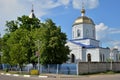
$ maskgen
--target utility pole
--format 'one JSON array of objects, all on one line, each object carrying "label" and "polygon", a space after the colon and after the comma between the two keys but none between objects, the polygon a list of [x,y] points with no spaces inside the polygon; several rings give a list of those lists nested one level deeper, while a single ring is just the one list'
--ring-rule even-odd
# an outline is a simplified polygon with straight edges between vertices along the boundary
[{"label": "utility pole", "polygon": [[40,69],[40,60],[39,62],[40,54],[39,49],[40,43],[39,42],[41,41],[37,40],[38,46],[38,72]]},{"label": "utility pole", "polygon": [[111,58],[110,67],[111,72],[112,70],[112,65],[113,61],[112,63],[113,57],[113,49],[110,49],[110,60]]},{"label": "utility pole", "polygon": [[1,50],[2,46],[2,42],[1,35],[0,33],[0,65],[2,63],[1,60],[2,54]]},{"label": "utility pole", "polygon": [[34,41],[36,42],[36,47],[37,45],[38,51],[37,50],[36,54],[38,58],[38,71],[40,71],[40,51],[39,53],[40,49],[40,40],[36,40],[38,41]]}]

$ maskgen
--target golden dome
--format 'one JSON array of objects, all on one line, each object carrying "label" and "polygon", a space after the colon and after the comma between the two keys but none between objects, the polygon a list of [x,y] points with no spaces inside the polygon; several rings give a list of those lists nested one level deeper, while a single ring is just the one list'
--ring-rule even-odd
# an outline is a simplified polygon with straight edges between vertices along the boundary
[{"label": "golden dome", "polygon": [[85,23],[86,24],[94,24],[94,22],[92,21],[93,20],[85,16],[80,16],[82,17],[79,17],[75,20],[74,25],[79,24]]},{"label": "golden dome", "polygon": [[81,13],[81,17],[78,17],[75,21],[73,25],[85,23],[86,24],[93,24],[95,23],[91,20],[93,19],[91,19],[86,16],[85,15],[85,10],[86,9],[82,8]]}]

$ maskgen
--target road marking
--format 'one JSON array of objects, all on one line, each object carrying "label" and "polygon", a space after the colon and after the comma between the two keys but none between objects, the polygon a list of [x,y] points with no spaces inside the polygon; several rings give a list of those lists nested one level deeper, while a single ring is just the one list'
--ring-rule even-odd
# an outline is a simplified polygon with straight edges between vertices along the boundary
[{"label": "road marking", "polygon": [[13,74],[13,76],[20,76],[17,74]]},{"label": "road marking", "polygon": [[24,75],[24,77],[30,77],[30,75]]},{"label": "road marking", "polygon": [[4,75],[8,75],[8,76],[12,74],[7,73]]},{"label": "road marking", "polygon": [[1,73],[1,75],[4,75],[4,73]]},{"label": "road marking", "polygon": [[48,76],[37,76],[40,78],[48,78]]}]

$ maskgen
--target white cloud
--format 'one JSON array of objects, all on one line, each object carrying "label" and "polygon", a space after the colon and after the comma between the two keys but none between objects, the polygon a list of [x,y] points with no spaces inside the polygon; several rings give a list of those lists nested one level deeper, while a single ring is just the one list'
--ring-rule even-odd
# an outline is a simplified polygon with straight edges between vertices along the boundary
[{"label": "white cloud", "polygon": [[65,7],[69,5],[70,1],[71,0],[0,0],[0,23],[1,25],[0,30],[0,34],[1,32],[3,36],[5,28],[4,25],[5,27],[5,22],[8,20],[14,20],[19,16],[25,15],[29,15],[30,13],[31,7],[33,3],[34,5],[34,7],[36,16],[40,18],[40,17],[49,13],[50,9],[51,9],[61,6],[65,6]]},{"label": "white cloud", "polygon": [[112,41],[109,42],[109,43],[111,47],[111,48],[115,48],[120,50],[120,41],[116,40]]},{"label": "white cloud", "polygon": [[70,0],[59,0],[57,1],[66,6],[68,6],[70,4]]},{"label": "white cloud", "polygon": [[120,30],[115,28],[110,28],[109,30],[111,34],[119,34],[120,32]]},{"label": "white cloud", "polygon": [[96,36],[98,40],[100,40],[102,43],[107,45],[113,48],[118,48],[120,51],[120,41],[118,40],[114,40],[114,36],[111,37],[111,35],[115,35],[120,33],[120,29],[112,28],[111,28],[107,26],[103,23],[101,23],[95,26],[96,28],[96,30],[97,36]]},{"label": "white cloud", "polygon": [[109,33],[108,29],[109,31],[108,26],[105,26],[104,23],[101,23],[95,26],[96,28],[97,36],[96,36],[98,40],[104,39],[107,35],[108,33],[109,35]]},{"label": "white cloud", "polygon": [[39,6],[39,8],[44,9],[52,9],[57,7],[65,5],[64,6],[70,5],[69,4],[70,0],[33,0],[30,2],[32,2],[37,6]]},{"label": "white cloud", "polygon": [[119,34],[120,33],[120,29],[112,28],[111,28],[107,26],[103,23],[101,23],[95,26],[96,28],[97,35],[97,39],[99,39],[99,40],[103,38],[105,38],[110,35],[113,34]]},{"label": "white cloud", "polygon": [[96,8],[99,4],[99,0],[73,0],[72,5],[73,3],[73,8],[77,9],[81,9],[82,7],[82,3],[85,3],[83,4],[85,8],[90,9]]}]

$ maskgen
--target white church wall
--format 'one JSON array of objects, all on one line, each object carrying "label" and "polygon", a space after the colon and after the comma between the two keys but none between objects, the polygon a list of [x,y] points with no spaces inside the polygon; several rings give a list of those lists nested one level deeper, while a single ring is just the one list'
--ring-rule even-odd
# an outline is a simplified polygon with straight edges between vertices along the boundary
[{"label": "white church wall", "polygon": [[95,39],[95,32],[92,31],[94,30],[95,31],[94,25],[92,24],[83,24],[83,38],[88,38]]},{"label": "white church wall", "polygon": [[90,45],[92,45],[96,47],[99,47],[99,41],[95,40],[90,40]]},{"label": "white church wall", "polygon": [[87,45],[92,45],[96,47],[99,47],[99,41],[91,39],[83,39],[79,40],[74,40],[74,42],[81,43]]},{"label": "white church wall", "polygon": [[[80,25],[74,25],[72,28],[72,39],[82,39],[83,37],[83,27],[82,29],[83,24],[78,24]],[[80,30],[80,36],[78,38],[77,34],[77,30]]]},{"label": "white church wall", "polygon": [[[109,55],[110,54],[110,51],[109,48],[92,48],[92,49],[88,49],[86,50],[86,61],[89,61],[87,60],[87,56],[88,54],[91,54],[91,60],[92,62],[107,62],[107,61],[110,57]],[[102,56],[100,57],[100,56]],[[103,57],[101,58],[101,57]]]},{"label": "white church wall", "polygon": [[[78,25],[74,25],[72,28],[72,39],[83,39],[87,38],[96,39],[95,35],[96,37],[95,30],[95,26],[92,24],[80,24]],[[78,29],[80,32],[80,36],[77,35],[78,30],[77,32]]]},{"label": "white church wall", "polygon": [[82,62],[86,62],[86,58],[87,60],[86,55],[86,49],[84,47],[82,50]]},{"label": "white church wall", "polygon": [[81,47],[70,42],[69,42],[65,45],[69,45],[69,49],[71,50],[70,55],[74,54],[75,58],[75,62],[80,61],[81,61],[82,57],[82,53],[81,55],[82,51],[82,47]]},{"label": "white church wall", "polygon": [[91,56],[91,62],[99,62],[99,48],[90,48],[92,49],[87,49],[86,52],[86,61],[88,61],[88,58],[87,57],[89,53]]}]

